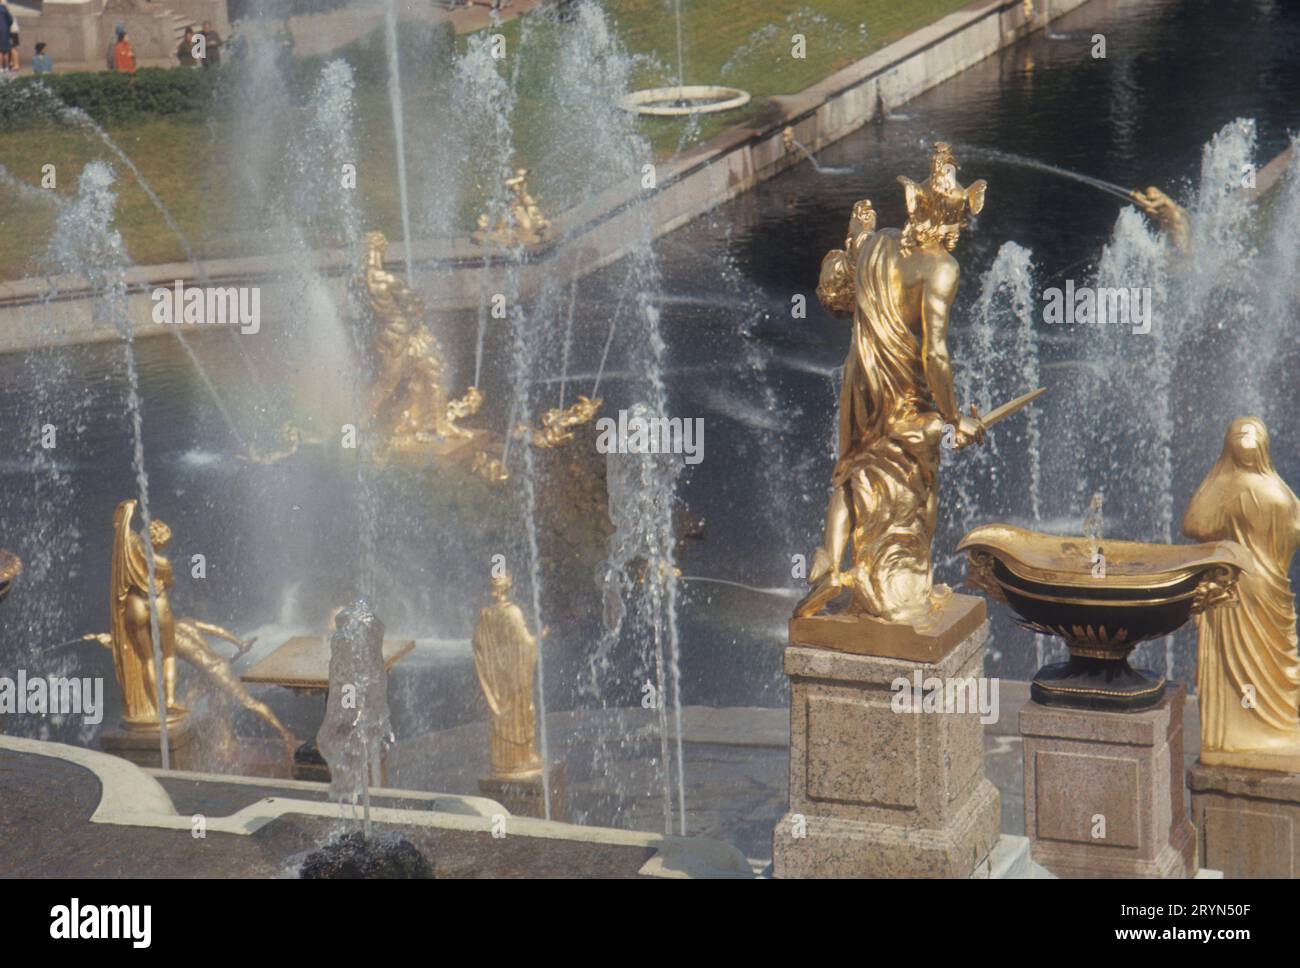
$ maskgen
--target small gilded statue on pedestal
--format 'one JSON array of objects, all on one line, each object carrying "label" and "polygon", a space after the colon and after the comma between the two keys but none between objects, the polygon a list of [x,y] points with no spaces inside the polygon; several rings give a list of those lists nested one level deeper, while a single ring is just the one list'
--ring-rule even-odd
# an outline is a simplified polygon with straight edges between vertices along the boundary
[{"label": "small gilded statue on pedestal", "polygon": [[1201,727],[1201,761],[1207,764],[1300,773],[1300,661],[1298,657],[1295,602],[1288,575],[1291,560],[1300,543],[1300,500],[1273,468],[1269,434],[1261,419],[1245,416],[1230,423],[1221,455],[1193,496],[1183,522],[1184,534],[1196,541],[1231,540],[1245,548],[1251,560],[1237,582],[1238,606],[1204,611],[1196,617],[1199,638],[1197,679]]},{"label": "small gilded statue on pedestal", "polygon": [[492,603],[481,610],[472,640],[476,673],[490,712],[490,759],[492,775],[497,778],[514,779],[541,775],[542,762],[535,748],[536,716],[534,702],[534,681],[538,659],[538,640],[529,631],[521,610],[510,598],[512,579],[507,572],[491,578]]}]

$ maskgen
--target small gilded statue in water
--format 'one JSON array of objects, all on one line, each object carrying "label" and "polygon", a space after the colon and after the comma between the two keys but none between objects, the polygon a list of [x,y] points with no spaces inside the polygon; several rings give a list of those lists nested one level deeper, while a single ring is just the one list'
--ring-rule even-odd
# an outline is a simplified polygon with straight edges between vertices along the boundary
[{"label": "small gilded statue in water", "polygon": [[601,398],[591,399],[580,394],[570,407],[550,409],[541,416],[539,429],[532,429],[526,424],[517,425],[514,432],[517,439],[528,439],[534,447],[545,449],[556,447],[573,440],[575,436],[574,428],[590,422],[599,410],[603,402]]},{"label": "small gilded statue in water", "polygon": [[508,209],[508,215],[499,217],[494,226],[487,214],[481,214],[477,220],[477,230],[471,235],[474,241],[481,244],[487,240],[508,246],[536,245],[549,240],[552,236],[551,222],[542,214],[537,202],[527,188],[527,169],[519,168],[503,182],[511,194]]},{"label": "small gilded statue in water", "polygon": [[1207,764],[1300,773],[1300,661],[1298,657],[1295,602],[1289,578],[1290,563],[1300,543],[1300,500],[1272,467],[1269,432],[1258,417],[1235,419],[1228,428],[1221,454],[1193,496],[1183,522],[1183,533],[1195,541],[1231,540],[1247,549],[1252,563],[1238,578],[1238,607],[1206,610],[1196,616],[1199,640],[1197,676],[1201,727],[1201,761]]},{"label": "small gilded statue in water", "polygon": [[[1020,409],[1044,391],[1030,391],[982,417],[959,412],[946,337],[961,270],[951,253],[970,218],[983,208],[986,183],[958,184],[955,158],[947,144],[934,145],[928,181],[920,185],[900,175],[909,219],[903,229],[876,229],[876,212],[868,199],[855,204],[844,248],[831,251],[823,260],[817,295],[828,311],[854,320],[839,402],[838,460],[834,468],[823,546],[816,551],[807,576],[812,589],[794,610],[797,617],[815,616],[844,590],[851,591],[850,612],[918,627],[932,619],[944,596],[932,583],[931,547],[937,522],[938,471],[941,445],[957,450],[983,441],[986,428]],[[841,569],[851,539],[851,564]]]},{"label": "small gilded statue in water", "polygon": [[536,716],[534,702],[534,681],[538,659],[538,639],[530,633],[521,610],[510,598],[512,579],[507,572],[491,578],[492,603],[481,610],[472,640],[475,668],[490,714],[489,736],[491,773],[498,778],[519,778],[540,775],[542,762],[535,748]]}]

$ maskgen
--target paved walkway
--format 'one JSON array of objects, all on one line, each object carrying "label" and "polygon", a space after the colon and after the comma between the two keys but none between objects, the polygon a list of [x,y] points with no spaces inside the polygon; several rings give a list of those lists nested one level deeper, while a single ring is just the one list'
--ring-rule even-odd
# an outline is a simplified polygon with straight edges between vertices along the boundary
[{"label": "paved walkway", "polygon": [[[295,54],[299,56],[313,56],[326,53],[363,36],[382,24],[384,17],[384,3],[372,0],[332,11],[295,16],[289,19],[289,28],[294,38]],[[458,35],[475,32],[491,25],[495,16],[488,1],[472,0],[449,7],[450,0],[396,0],[398,16],[402,22],[427,22],[450,21]],[[498,22],[506,23],[544,4],[549,0],[509,0],[509,4],[495,13]],[[56,73],[105,71],[103,58],[92,62],[55,62]],[[175,58],[142,58],[137,62],[140,67],[176,67]],[[32,25],[22,31],[35,39],[39,31],[39,15],[29,12],[21,21]],[[19,75],[30,74],[31,45],[25,45],[23,52],[23,65]]]}]

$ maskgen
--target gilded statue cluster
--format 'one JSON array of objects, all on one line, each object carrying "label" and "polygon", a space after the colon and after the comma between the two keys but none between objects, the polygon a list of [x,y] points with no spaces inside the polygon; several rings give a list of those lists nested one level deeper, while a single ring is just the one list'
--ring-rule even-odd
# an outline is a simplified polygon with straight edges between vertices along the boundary
[{"label": "gilded statue cluster", "polygon": [[158,732],[160,695],[169,729],[186,725],[190,710],[177,701],[178,656],[197,670],[211,691],[259,717],[278,733],[289,751],[297,741],[268,707],[251,696],[228,662],[208,645],[207,636],[235,644],[236,658],[246,653],[254,640],[242,640],[220,626],[190,618],[174,618],[170,597],[174,581],[171,563],[165,553],[172,537],[170,528],[158,518],[148,522],[147,539],[134,528],[136,500],[121,501],[114,514],[114,544],[110,571],[109,632],[85,635],[111,651],[124,705],[123,726],[128,731]]}]

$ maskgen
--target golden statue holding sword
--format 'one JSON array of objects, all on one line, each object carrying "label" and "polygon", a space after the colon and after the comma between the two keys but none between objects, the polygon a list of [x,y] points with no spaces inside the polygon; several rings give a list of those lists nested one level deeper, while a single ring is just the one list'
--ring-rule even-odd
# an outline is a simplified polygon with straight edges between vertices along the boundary
[{"label": "golden statue holding sword", "polygon": [[[1030,403],[1045,391],[1036,389],[980,417],[972,406],[969,415],[959,412],[947,344],[950,313],[961,272],[951,252],[970,217],[983,208],[986,184],[982,179],[964,187],[956,181],[956,163],[948,144],[934,145],[929,179],[921,185],[901,176],[909,220],[903,229],[875,229],[875,211],[867,199],[855,204],[844,249],[831,250],[823,260],[817,296],[831,313],[854,317],[851,344],[845,367],[839,405],[838,459],[834,469],[823,546],[816,550],[807,578],[812,588],[795,609],[796,617],[814,616],[845,590],[851,593],[849,611],[914,626],[925,623],[937,607],[930,550],[937,522],[938,469],[941,446],[959,449],[983,441],[986,430]],[[841,568],[851,537],[852,553],[848,569]]]}]

